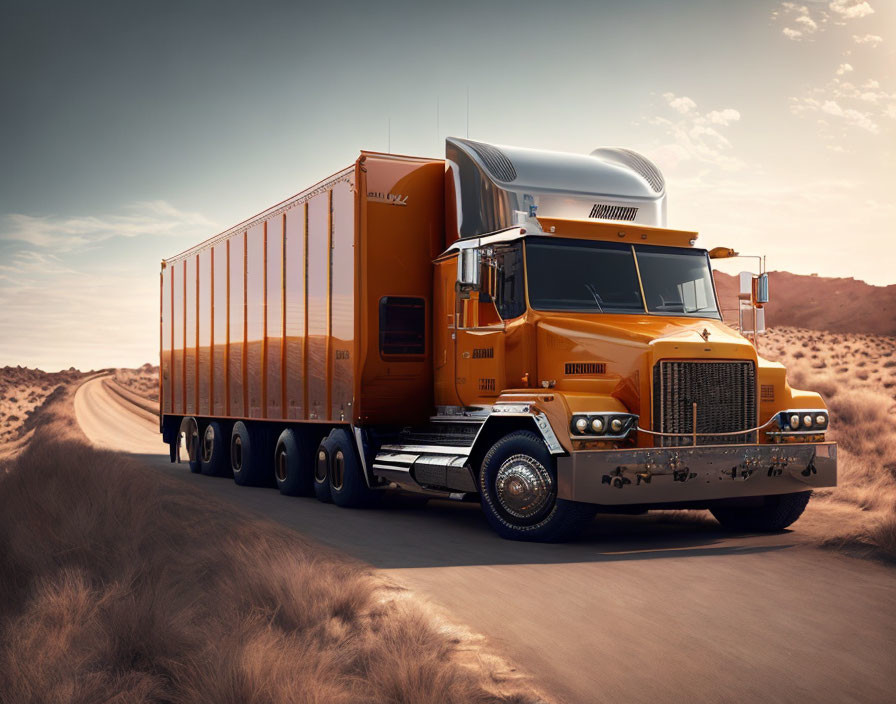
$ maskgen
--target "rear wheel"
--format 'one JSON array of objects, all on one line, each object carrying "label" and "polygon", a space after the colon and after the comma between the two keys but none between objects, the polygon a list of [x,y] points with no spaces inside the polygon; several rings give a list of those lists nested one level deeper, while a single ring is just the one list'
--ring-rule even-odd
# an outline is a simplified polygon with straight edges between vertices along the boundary
[{"label": "rear wheel", "polygon": [[188,462],[190,470],[193,474],[201,472],[200,447],[200,438],[198,421],[193,416],[182,419],[179,435],[183,437],[184,442],[188,455]]},{"label": "rear wheel", "polygon": [[200,451],[200,457],[201,473],[210,476],[225,476],[229,470],[226,439],[220,424],[216,421],[211,421],[203,433]]},{"label": "rear wheel", "polygon": [[722,526],[729,530],[745,532],[774,532],[783,530],[796,521],[802,514],[811,495],[811,491],[788,494],[769,496],[765,498],[764,505],[757,507],[722,507],[710,509],[712,514]]},{"label": "rear wheel", "polygon": [[282,494],[292,496],[308,496],[314,494],[314,464],[315,456],[308,447],[308,441],[304,433],[287,428],[281,433],[278,439],[274,455],[274,473],[277,486]]},{"label": "rear wheel", "polygon": [[379,496],[378,492],[370,489],[365,478],[359,456],[349,431],[344,429],[333,429],[327,439],[330,462],[329,461],[330,495],[333,502],[340,507],[355,508],[369,506]]},{"label": "rear wheel", "polygon": [[479,478],[482,507],[491,526],[498,534],[507,539],[530,541],[558,542],[575,537],[595,516],[595,506],[557,498],[557,481],[554,461],[541,439],[531,432],[518,431],[505,436],[494,445],[484,458]]},{"label": "rear wheel", "polygon": [[264,437],[254,429],[250,429],[244,421],[238,421],[234,424],[230,444],[230,462],[234,480],[238,485],[249,486],[256,486],[264,484],[268,473],[268,464],[264,462]]}]

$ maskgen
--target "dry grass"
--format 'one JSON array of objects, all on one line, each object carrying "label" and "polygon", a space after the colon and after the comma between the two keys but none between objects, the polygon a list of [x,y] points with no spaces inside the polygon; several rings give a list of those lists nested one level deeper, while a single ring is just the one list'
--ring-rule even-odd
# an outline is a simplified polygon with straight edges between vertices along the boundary
[{"label": "dry grass", "polygon": [[[817,492],[808,512],[829,507],[829,521],[817,515],[801,519],[801,526],[812,526],[824,543],[872,546],[892,557],[896,557],[896,338],[862,334],[831,333],[790,328],[777,328],[769,332],[761,341],[761,355],[781,362],[788,367],[788,379],[793,386],[817,391],[823,395],[831,413],[830,438],[838,443],[838,488]],[[848,513],[834,509],[846,506],[854,510]]]},{"label": "dry grass", "polygon": [[269,522],[247,516],[169,478],[146,470],[122,454],[96,450],[75,439],[67,397],[45,409],[29,446],[0,473],[0,701],[5,702],[371,702],[531,702],[539,700],[510,669],[497,660],[484,661],[470,641],[364,568]]},{"label": "dry grass", "polygon": [[13,443],[24,435],[29,418],[45,403],[53,392],[60,387],[71,383],[83,377],[83,373],[74,369],[51,373],[36,369],[8,366],[0,369],[0,446]]},{"label": "dry grass", "polygon": [[114,381],[123,387],[151,401],[158,403],[159,381],[159,368],[148,363],[137,369],[116,369],[113,375]]}]

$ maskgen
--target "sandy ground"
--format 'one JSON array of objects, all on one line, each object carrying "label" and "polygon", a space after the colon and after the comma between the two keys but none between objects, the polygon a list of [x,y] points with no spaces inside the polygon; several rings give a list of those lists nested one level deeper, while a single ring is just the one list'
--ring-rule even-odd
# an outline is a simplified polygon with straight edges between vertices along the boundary
[{"label": "sandy ground", "polygon": [[[581,541],[566,545],[534,545],[505,542],[489,531],[477,505],[433,501],[424,509],[348,511],[312,500],[283,497],[273,490],[238,488],[231,480],[191,475],[184,465],[171,465],[153,422],[144,417],[124,421],[129,406],[99,379],[84,384],[76,397],[77,419],[85,434],[100,446],[141,448],[136,456],[146,467],[172,475],[240,508],[256,512],[368,563],[486,636],[487,645],[534,675],[541,687],[565,701],[690,702],[747,701],[888,702],[896,683],[892,657],[896,643],[896,572],[889,566],[816,548],[799,521],[791,531],[771,536],[730,536],[700,517],[599,517]],[[108,429],[123,422],[126,433],[109,434]]]}]

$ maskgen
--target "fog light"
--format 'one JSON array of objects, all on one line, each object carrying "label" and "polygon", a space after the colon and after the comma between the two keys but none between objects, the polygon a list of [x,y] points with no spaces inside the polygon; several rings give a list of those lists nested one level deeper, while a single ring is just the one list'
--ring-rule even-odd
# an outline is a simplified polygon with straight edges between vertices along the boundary
[{"label": "fog light", "polygon": [[803,416],[803,423],[805,427],[810,428],[812,425],[812,416],[808,414]]},{"label": "fog light", "polygon": [[798,428],[800,424],[800,419],[798,414],[792,414],[789,418],[789,424],[792,429]]},{"label": "fog light", "polygon": [[591,427],[594,432],[599,434],[603,432],[604,428],[604,421],[600,418],[596,418],[592,420]]},{"label": "fog light", "polygon": [[577,431],[581,433],[585,433],[588,427],[588,422],[586,418],[578,418],[575,422],[575,427]]},{"label": "fog light", "polygon": [[619,433],[623,427],[623,422],[620,418],[615,418],[611,421],[610,426],[611,430],[615,433]]},{"label": "fog light", "polygon": [[827,421],[827,420],[826,416],[820,414],[816,416],[815,420],[815,424],[820,427],[824,427],[826,425]]}]

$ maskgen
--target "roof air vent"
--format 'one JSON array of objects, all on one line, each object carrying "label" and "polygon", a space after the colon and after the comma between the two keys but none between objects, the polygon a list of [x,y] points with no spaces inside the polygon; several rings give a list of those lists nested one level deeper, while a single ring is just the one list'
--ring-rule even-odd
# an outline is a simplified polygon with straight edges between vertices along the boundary
[{"label": "roof air vent", "polygon": [[634,221],[638,211],[638,207],[631,207],[603,204],[598,203],[593,205],[588,218],[622,221]]},{"label": "roof air vent", "polygon": [[513,182],[517,177],[517,173],[512,163],[502,151],[494,146],[469,140],[459,139],[456,140],[470,147],[484,163],[485,166],[493,178],[506,182]]},{"label": "roof air vent", "polygon": [[663,191],[664,187],[664,178],[654,164],[639,154],[629,149],[620,148],[618,151],[628,165],[643,177],[650,185],[655,192],[659,193]]}]

